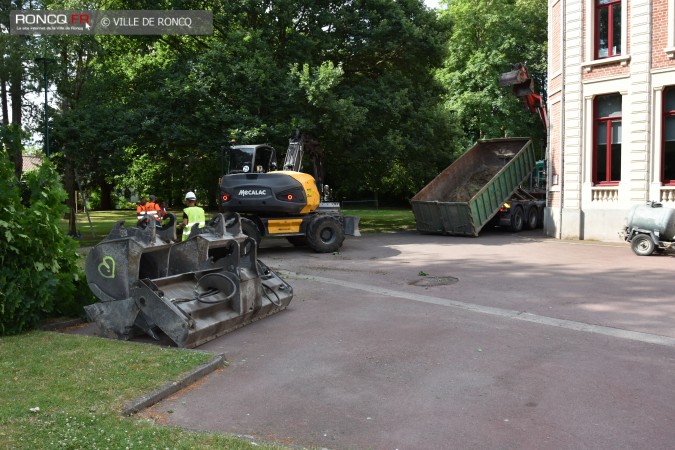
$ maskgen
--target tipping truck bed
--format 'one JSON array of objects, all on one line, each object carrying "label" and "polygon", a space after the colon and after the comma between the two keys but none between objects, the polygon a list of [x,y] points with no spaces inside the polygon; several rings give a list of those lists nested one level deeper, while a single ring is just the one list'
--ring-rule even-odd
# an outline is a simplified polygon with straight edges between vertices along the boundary
[{"label": "tipping truck bed", "polygon": [[531,141],[527,138],[507,138],[503,139],[481,140],[443,171],[412,198],[411,203],[418,231],[423,233],[477,236],[481,229],[498,213],[500,208],[514,193],[535,168],[536,160]]}]

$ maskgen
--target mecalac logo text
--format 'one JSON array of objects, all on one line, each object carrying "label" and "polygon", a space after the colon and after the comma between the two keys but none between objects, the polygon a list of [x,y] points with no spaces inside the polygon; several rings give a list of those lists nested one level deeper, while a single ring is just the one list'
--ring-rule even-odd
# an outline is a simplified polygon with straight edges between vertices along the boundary
[{"label": "mecalac logo text", "polygon": [[258,189],[260,190],[252,189],[241,189],[238,193],[239,196],[262,196],[267,195],[267,191],[264,189]]}]

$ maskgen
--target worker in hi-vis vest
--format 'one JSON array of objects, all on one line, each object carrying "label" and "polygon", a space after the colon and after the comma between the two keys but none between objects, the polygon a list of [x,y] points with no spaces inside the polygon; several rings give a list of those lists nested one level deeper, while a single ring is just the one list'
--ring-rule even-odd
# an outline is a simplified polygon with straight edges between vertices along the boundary
[{"label": "worker in hi-vis vest", "polygon": [[184,209],[183,220],[182,224],[183,228],[182,241],[187,240],[191,232],[193,226],[197,226],[199,228],[203,228],[205,225],[205,213],[202,207],[196,206],[196,195],[191,191],[186,194],[185,199],[188,206]]},{"label": "worker in hi-vis vest", "polygon": [[155,223],[157,227],[161,227],[161,221],[162,217],[161,213],[161,209],[159,205],[156,201],[156,195],[149,195],[149,201],[146,205],[147,210],[147,214],[151,216],[155,219]]},{"label": "worker in hi-vis vest", "polygon": [[147,203],[147,199],[145,197],[141,197],[140,199],[140,203],[137,207],[137,220],[140,220],[146,217],[150,211]]}]

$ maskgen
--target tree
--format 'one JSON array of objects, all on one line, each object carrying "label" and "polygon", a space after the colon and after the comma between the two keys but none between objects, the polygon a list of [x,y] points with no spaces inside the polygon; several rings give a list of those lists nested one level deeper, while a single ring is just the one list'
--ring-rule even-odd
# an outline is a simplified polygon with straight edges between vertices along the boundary
[{"label": "tree", "polygon": [[[314,2],[296,2],[296,14],[269,17],[258,14],[250,23],[260,24],[261,16],[270,20],[254,38],[265,40],[263,48],[274,48],[272,61],[289,54],[296,61],[305,61],[293,65],[292,79],[285,89],[293,95],[293,102],[275,103],[275,110],[293,119],[293,128],[297,125],[317,137],[325,148],[327,180],[343,196],[375,191],[387,191],[404,198],[418,189],[450,161],[455,151],[456,131],[452,125],[452,119],[439,108],[441,88],[433,79],[433,69],[443,62],[444,29],[436,19],[435,14],[425,9],[420,1],[361,0],[353,2],[330,2],[314,6]],[[283,43],[282,49],[273,47]]]},{"label": "tree", "polygon": [[510,90],[498,87],[499,74],[510,71],[514,63],[524,63],[541,94],[545,99],[547,60],[547,2],[543,0],[446,0],[447,8],[443,13],[443,20],[449,21],[452,30],[448,42],[448,54],[443,69],[438,71],[437,77],[447,89],[446,108],[456,114],[469,141],[473,142],[478,139],[511,136],[531,136],[538,145],[545,133],[537,116],[526,111]]},{"label": "tree", "polygon": [[28,77],[27,68],[33,55],[31,46],[32,42],[29,36],[9,36],[9,21],[10,11],[24,9],[24,2],[19,0],[15,1],[5,0],[0,3],[0,102],[2,110],[2,116],[0,128],[0,144],[8,150],[10,158],[13,163],[15,177],[19,180],[23,169],[22,165],[23,161],[22,155],[24,134],[24,97],[28,90],[26,85]]},{"label": "tree", "polygon": [[[432,76],[444,59],[444,28],[419,0],[389,0],[323,1],[297,0],[267,1],[238,0],[230,2],[200,2],[197,6],[214,10],[214,36],[99,36],[49,40],[48,48],[60,58],[54,77],[61,107],[52,114],[52,144],[67,174],[69,164],[87,187],[128,187],[179,202],[186,190],[196,190],[211,208],[216,206],[221,149],[234,137],[239,143],[266,142],[282,149],[296,127],[317,137],[325,151],[326,180],[343,195],[353,196],[366,191],[388,192],[400,198],[408,197],[447,164],[455,154],[458,134],[451,117],[440,107],[442,89]],[[134,10],[134,2],[117,0],[111,7]],[[168,0],[159,6],[173,6]],[[182,2],[181,9],[193,3]]]},{"label": "tree", "polygon": [[[365,191],[388,191],[404,197],[416,191],[453,157],[456,132],[451,119],[439,106],[441,87],[433,80],[433,68],[443,61],[443,31],[434,14],[426,10],[419,1],[363,0],[355,2],[287,1],[281,2],[230,2],[215,10],[215,35],[209,38],[166,36],[149,44],[149,51],[118,56],[129,69],[132,95],[123,100],[127,109],[136,116],[132,146],[127,147],[127,158],[140,162],[142,154],[151,154],[157,166],[169,162],[161,178],[186,189],[197,187],[216,203],[219,151],[232,137],[240,143],[269,142],[282,149],[296,127],[317,137],[325,150],[327,180],[346,196]],[[145,181],[161,188],[158,181]]]},{"label": "tree", "polygon": [[24,192],[19,189],[19,182],[12,175],[12,168],[6,153],[0,150],[0,209],[4,212],[0,224],[0,280],[0,335],[15,334],[32,329],[44,318],[51,315],[83,314],[82,306],[91,303],[93,298],[84,281],[84,275],[77,265],[78,256],[75,250],[75,242],[64,234],[58,225],[65,209],[63,202],[67,196],[52,165],[47,160],[38,170],[27,173],[23,178]]}]

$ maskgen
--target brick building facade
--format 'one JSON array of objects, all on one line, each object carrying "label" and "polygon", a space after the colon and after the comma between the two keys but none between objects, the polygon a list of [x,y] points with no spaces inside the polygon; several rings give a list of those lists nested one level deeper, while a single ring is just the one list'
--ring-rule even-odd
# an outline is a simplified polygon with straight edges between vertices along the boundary
[{"label": "brick building facade", "polygon": [[583,239],[614,240],[624,224],[627,211],[633,205],[651,200],[661,201],[666,206],[675,207],[675,0],[549,0],[549,49],[548,106],[549,115],[548,174],[549,191],[545,222],[546,234],[563,239]]}]

